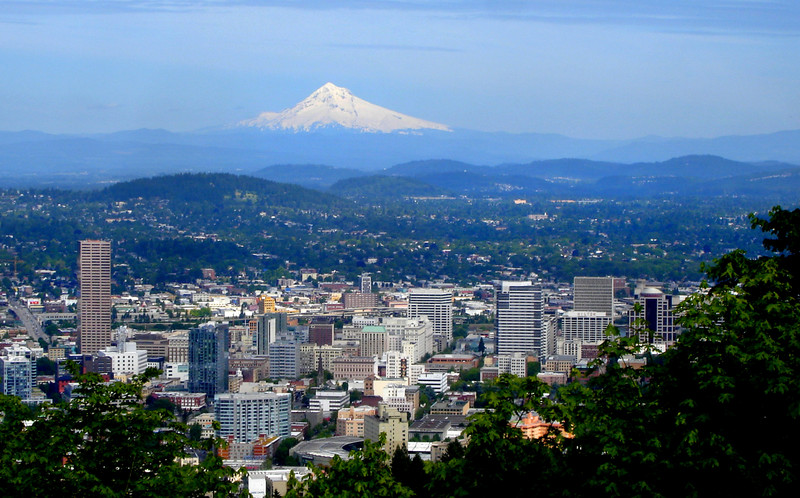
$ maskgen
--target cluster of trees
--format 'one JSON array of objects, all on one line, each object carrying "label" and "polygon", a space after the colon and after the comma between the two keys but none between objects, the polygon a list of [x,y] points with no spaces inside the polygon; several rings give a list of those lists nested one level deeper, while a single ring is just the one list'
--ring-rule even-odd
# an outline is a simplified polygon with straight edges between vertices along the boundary
[{"label": "cluster of trees", "polygon": [[204,496],[208,493],[218,493],[223,496],[237,494],[239,489],[238,473],[222,465],[222,461],[214,452],[216,441],[193,438],[189,427],[176,421],[170,409],[148,409],[141,403],[142,387],[147,380],[158,373],[153,368],[130,383],[104,384],[97,374],[80,374],[77,365],[69,364],[72,376],[79,384],[72,401],[43,405],[35,410],[28,409],[17,397],[0,395],[0,480],[3,496]]},{"label": "cluster of trees", "polygon": [[[800,482],[800,433],[794,429],[800,421],[800,209],[789,211],[773,208],[768,219],[752,218],[752,225],[774,235],[763,242],[772,256],[748,259],[743,251],[733,251],[706,269],[713,286],[690,298],[682,308],[683,333],[677,345],[661,355],[654,355],[635,337],[612,336],[602,347],[603,361],[596,362],[597,376],[559,389],[555,399],[543,396],[550,390],[533,376],[522,380],[504,375],[486,396],[487,412],[476,416],[466,431],[468,446],[452,442],[442,463],[429,464],[411,480],[404,476],[411,463],[389,464],[389,456],[370,443],[350,461],[335,461],[329,469],[315,469],[313,476],[293,484],[290,496],[490,496],[501,491],[504,496],[795,496]],[[561,422],[539,439],[527,440],[509,421],[536,410],[545,420]],[[650,361],[643,369],[626,368],[625,359],[631,355],[646,355]]]},{"label": "cluster of trees", "polygon": [[[414,275],[421,280],[446,275],[454,282],[488,281],[499,276],[498,270],[505,265],[569,280],[574,275],[619,275],[676,280],[699,277],[696,263],[733,247],[751,248],[758,242],[744,230],[739,230],[738,216],[747,209],[760,210],[767,206],[757,199],[689,199],[605,200],[587,205],[579,203],[555,203],[544,193],[518,205],[507,199],[455,199],[446,201],[368,200],[357,203],[315,191],[249,177],[218,174],[173,175],[121,183],[96,192],[42,191],[0,191],[0,235],[8,235],[5,268],[12,253],[19,255],[19,274],[34,281],[36,269],[51,268],[61,277],[73,279],[76,268],[77,241],[88,237],[114,240],[115,280],[120,286],[131,284],[134,276],[155,284],[166,281],[193,281],[204,267],[214,267],[219,275],[234,276],[241,271],[259,270],[266,279],[285,273],[285,261],[353,277],[365,270],[371,257],[380,261],[375,268],[388,280]],[[532,221],[528,215],[548,213],[547,220]],[[487,258],[477,262],[467,260],[472,254]],[[654,247],[640,246],[655,240]]]}]

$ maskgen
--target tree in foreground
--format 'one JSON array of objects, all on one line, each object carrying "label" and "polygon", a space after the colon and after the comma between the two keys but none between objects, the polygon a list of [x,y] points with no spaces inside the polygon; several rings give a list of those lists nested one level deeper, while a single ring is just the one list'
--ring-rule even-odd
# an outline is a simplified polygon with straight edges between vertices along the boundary
[{"label": "tree in foreground", "polygon": [[[141,402],[142,386],[156,372],[149,370],[128,384],[119,382],[107,384],[96,374],[79,374],[77,365],[71,364],[71,372],[79,385],[71,402],[45,406],[37,413],[33,413],[15,397],[0,396],[0,479],[5,496],[204,496],[208,493],[235,494],[238,489],[233,470],[223,467],[221,459],[213,454],[213,440],[195,441],[189,439],[187,427],[174,421],[172,414],[164,410],[145,410]],[[196,450],[207,455],[199,464],[181,464],[180,460]]]},{"label": "tree in foreground", "polygon": [[312,472],[301,481],[290,479],[286,498],[311,497],[358,497],[409,497],[414,495],[412,490],[404,486],[394,478],[389,464],[390,456],[381,448],[385,443],[385,435],[382,434],[379,442],[365,441],[363,450],[352,452],[350,459],[344,460],[336,455],[332,461],[330,467],[325,468],[312,466]]}]

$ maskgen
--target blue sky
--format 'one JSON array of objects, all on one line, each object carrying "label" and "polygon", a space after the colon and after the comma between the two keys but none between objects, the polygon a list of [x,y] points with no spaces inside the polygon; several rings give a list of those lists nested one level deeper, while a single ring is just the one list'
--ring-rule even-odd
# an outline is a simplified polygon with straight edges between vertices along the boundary
[{"label": "blue sky", "polygon": [[366,100],[414,116],[461,128],[491,131],[556,133],[582,138],[630,138],[648,135],[700,137],[760,133],[800,128],[800,1],[671,1],[555,0],[533,1],[170,1],[41,1],[0,2],[0,130],[33,129],[59,133],[113,131],[146,127],[182,131],[226,124],[289,107],[329,80]]}]

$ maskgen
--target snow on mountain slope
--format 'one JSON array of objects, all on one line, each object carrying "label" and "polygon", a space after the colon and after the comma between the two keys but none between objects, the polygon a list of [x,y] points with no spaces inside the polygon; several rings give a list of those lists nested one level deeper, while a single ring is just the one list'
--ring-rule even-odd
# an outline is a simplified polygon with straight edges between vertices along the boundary
[{"label": "snow on mountain slope", "polygon": [[279,113],[271,112],[263,112],[256,118],[239,122],[238,126],[254,127],[262,129],[305,131],[334,126],[339,126],[365,132],[384,133],[410,131],[427,129],[447,131],[452,131],[445,125],[423,120],[402,114],[370,103],[353,95],[349,90],[327,82],[308,97],[293,107],[286,109]]}]

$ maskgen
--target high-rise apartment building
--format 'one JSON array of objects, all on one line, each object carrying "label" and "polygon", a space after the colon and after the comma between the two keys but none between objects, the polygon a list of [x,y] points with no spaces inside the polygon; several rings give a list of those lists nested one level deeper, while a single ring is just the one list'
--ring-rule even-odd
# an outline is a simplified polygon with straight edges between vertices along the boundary
[{"label": "high-rise apartment building", "polygon": [[189,391],[194,392],[202,392],[211,397],[226,392],[228,388],[228,362],[229,358],[228,347],[228,324],[207,323],[189,331]]},{"label": "high-rise apartment building", "polygon": [[372,279],[370,273],[365,273],[360,276],[360,293],[372,293]]},{"label": "high-rise apartment building", "polygon": [[296,341],[290,341],[280,340],[274,342],[269,345],[269,376],[274,379],[294,379],[300,376],[301,372],[301,366],[300,343]]},{"label": "high-rise apartment building", "polygon": [[453,313],[452,309],[453,295],[450,290],[418,288],[420,289],[409,289],[407,318],[414,318],[427,317],[431,323],[434,337],[438,351],[445,349],[453,340]]},{"label": "high-rise apartment building", "polygon": [[256,440],[262,436],[272,436],[287,437],[290,433],[290,393],[279,393],[265,392],[263,393],[227,393],[217,395],[214,399],[216,417],[220,424],[219,436],[223,438],[233,436],[234,442],[249,443]]},{"label": "high-rise apartment building", "polygon": [[614,283],[615,279],[612,277],[583,277],[579,276],[574,278],[574,311],[599,312],[606,313],[606,316],[613,320],[614,312]]},{"label": "high-rise apartment building", "polygon": [[496,290],[496,329],[497,353],[503,355],[518,353],[532,354],[540,358],[544,355],[542,339],[543,303],[541,285],[530,281],[504,281]]},{"label": "high-rise apartment building", "polygon": [[10,356],[0,357],[0,392],[5,395],[16,396],[23,399],[28,399],[31,397],[35,376],[35,361],[22,355],[17,356],[9,355]]},{"label": "high-rise apartment building", "polygon": [[111,246],[110,241],[94,240],[84,240],[80,242],[79,267],[80,295],[78,306],[79,348],[82,355],[95,354],[100,350],[109,347],[111,343]]}]

